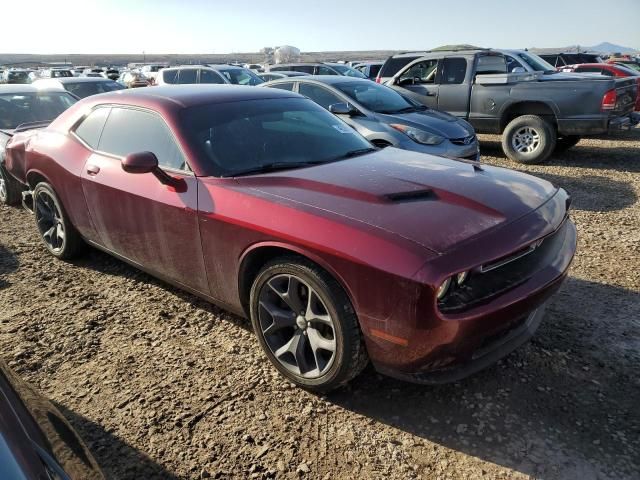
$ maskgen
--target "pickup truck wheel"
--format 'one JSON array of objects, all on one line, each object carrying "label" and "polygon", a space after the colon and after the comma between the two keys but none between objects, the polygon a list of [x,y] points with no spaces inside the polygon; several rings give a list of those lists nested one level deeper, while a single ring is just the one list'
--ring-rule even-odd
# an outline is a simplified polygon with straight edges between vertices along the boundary
[{"label": "pickup truck wheel", "polygon": [[507,157],[519,163],[532,164],[544,162],[551,154],[554,150],[556,145],[556,133],[554,127],[547,121],[539,116],[531,115],[524,115],[516,118],[509,123],[503,132],[502,143],[503,150]]},{"label": "pickup truck wheel", "polygon": [[560,152],[565,151],[571,148],[577,144],[581,140],[581,136],[571,135],[567,135],[569,136],[564,136],[557,139],[556,146],[556,151]]},{"label": "pickup truck wheel", "polygon": [[321,393],[330,391],[346,383],[360,373],[369,361],[357,318],[350,301],[342,288],[332,277],[312,263],[301,258],[285,256],[273,260],[265,265],[257,275],[250,292],[250,316],[254,331],[265,354],[278,371],[290,381],[308,390]]},{"label": "pickup truck wheel", "polygon": [[37,184],[33,192],[33,201],[36,226],[43,242],[51,254],[60,259],[65,260],[75,257],[82,250],[83,242],[80,235],[72,224],[53,188],[48,183],[42,182]]},{"label": "pickup truck wheel", "polygon": [[0,165],[0,203],[8,205],[16,205],[20,203],[21,195],[21,188],[17,181],[11,177],[2,165]]}]

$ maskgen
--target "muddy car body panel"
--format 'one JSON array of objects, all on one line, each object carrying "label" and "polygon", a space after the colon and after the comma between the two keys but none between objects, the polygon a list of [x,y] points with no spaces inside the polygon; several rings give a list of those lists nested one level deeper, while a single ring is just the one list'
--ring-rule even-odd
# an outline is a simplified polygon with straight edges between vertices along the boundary
[{"label": "muddy car body panel", "polygon": [[[480,348],[499,351],[489,337],[498,335],[536,313],[564,279],[575,250],[575,229],[568,216],[569,198],[564,191],[543,180],[509,170],[389,148],[338,161],[278,171],[223,175],[205,155],[207,143],[199,144],[196,130],[184,119],[197,108],[247,108],[250,102],[271,102],[275,105],[303,105],[334,123],[333,135],[351,135],[361,145],[370,145],[352,129],[309,100],[293,93],[271,88],[180,86],[116,93],[83,100],[62,115],[45,130],[11,141],[7,165],[14,176],[31,188],[44,179],[57,191],[74,225],[87,242],[165,280],[242,315],[248,315],[248,295],[256,269],[268,259],[286,252],[303,256],[330,274],[343,288],[355,309],[371,360],[382,371],[419,381],[430,381],[426,373],[444,367],[465,366]],[[154,174],[131,175],[122,170],[122,158],[97,150],[78,137],[76,128],[90,112],[113,107],[151,112],[164,121],[189,168],[164,170],[173,180],[171,185],[162,184]],[[436,300],[436,293],[445,281],[462,272],[470,272],[466,286],[452,287],[446,302]],[[218,138],[215,133],[206,132],[209,138]],[[528,254],[517,260],[524,249]]]}]

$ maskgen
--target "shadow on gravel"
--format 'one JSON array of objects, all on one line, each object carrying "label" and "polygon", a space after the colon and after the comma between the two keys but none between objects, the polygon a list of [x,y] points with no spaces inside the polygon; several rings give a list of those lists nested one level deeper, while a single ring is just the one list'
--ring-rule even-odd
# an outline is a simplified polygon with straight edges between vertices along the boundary
[{"label": "shadow on gravel", "polygon": [[[640,135],[637,135],[634,144],[630,138],[628,146],[622,147],[613,146],[597,147],[580,143],[567,151],[553,154],[542,166],[568,167],[612,170],[622,172],[640,172]],[[507,159],[501,148],[500,141],[482,139],[481,144],[481,155]],[[608,137],[607,140],[617,141],[617,138]]]},{"label": "shadow on gravel", "polygon": [[622,288],[571,278],[549,304],[545,320],[532,342],[508,356],[497,365],[461,382],[437,386],[419,386],[384,378],[369,368],[348,387],[329,396],[329,400],[349,410],[433,442],[536,477],[559,479],[633,478],[640,469],[640,414],[637,407],[640,389],[637,373],[640,344],[640,293]]},{"label": "shadow on gravel", "polygon": [[208,312],[248,331],[253,331],[250,322],[219,307],[208,301],[175,287],[132,266],[102,251],[89,247],[84,255],[69,262],[78,267],[94,270],[103,274],[114,276],[123,277],[133,281],[148,284],[152,284],[161,288],[200,310]]},{"label": "shadow on gravel", "polygon": [[11,251],[2,245],[0,245],[0,289],[6,288],[10,283],[5,279],[5,275],[14,271],[18,269],[19,263],[17,256]]},{"label": "shadow on gravel", "polygon": [[535,176],[542,178],[568,191],[572,198],[572,209],[587,211],[604,212],[622,210],[635,204],[638,198],[634,189],[629,183],[610,179],[604,176],[588,175],[577,177],[554,175],[541,172],[534,172]]},{"label": "shadow on gravel", "polygon": [[178,478],[153,461],[146,455],[127,444],[112,433],[107,431],[101,426],[55,402],[56,406],[82,438],[104,473],[106,479],[150,479],[177,480]]}]

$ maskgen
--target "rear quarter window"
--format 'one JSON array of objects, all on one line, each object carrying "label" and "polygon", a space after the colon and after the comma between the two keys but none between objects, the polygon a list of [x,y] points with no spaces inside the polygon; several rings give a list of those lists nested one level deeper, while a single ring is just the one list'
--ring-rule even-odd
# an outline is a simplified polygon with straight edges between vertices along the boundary
[{"label": "rear quarter window", "polygon": [[110,108],[98,108],[92,112],[86,117],[81,122],[75,129],[74,133],[93,149],[97,149],[102,131],[106,120],[110,112]]}]

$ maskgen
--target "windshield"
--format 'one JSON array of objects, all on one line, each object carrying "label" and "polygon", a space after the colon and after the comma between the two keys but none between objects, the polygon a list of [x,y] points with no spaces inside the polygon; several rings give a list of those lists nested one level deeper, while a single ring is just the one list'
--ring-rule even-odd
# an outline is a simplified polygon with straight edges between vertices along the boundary
[{"label": "windshield", "polygon": [[21,71],[9,71],[7,78],[9,83],[19,84],[22,83],[30,83],[29,72]]},{"label": "windshield", "polygon": [[367,82],[351,81],[349,82],[337,83],[333,86],[347,96],[364,106],[364,107],[377,113],[396,113],[400,111],[406,111],[414,108],[414,105],[408,101],[396,91],[388,87],[372,82]]},{"label": "windshield", "polygon": [[359,71],[345,65],[337,64],[332,64],[331,67],[342,75],[347,76],[358,78],[367,78],[363,73]]},{"label": "windshield", "polygon": [[225,69],[219,70],[232,84],[243,85],[247,85],[254,86],[265,82],[253,72],[250,70],[242,68],[234,68],[232,69]]},{"label": "windshield", "polygon": [[0,94],[0,128],[5,129],[13,129],[24,123],[53,120],[61,113],[74,104],[77,100],[69,94],[62,92],[57,93],[40,93]]},{"label": "windshield", "polygon": [[216,176],[232,176],[255,171],[261,168],[276,165],[280,168],[297,168],[306,164],[323,163],[346,158],[353,152],[368,151],[372,148],[369,142],[335,116],[308,99],[300,98],[275,98],[205,105],[189,108],[183,111],[181,117],[181,127],[189,142],[200,155],[210,163]]},{"label": "windshield", "polygon": [[114,81],[105,81],[103,82],[89,82],[67,83],[63,85],[65,89],[80,98],[84,98],[92,95],[124,89],[122,85]]},{"label": "windshield", "polygon": [[540,57],[534,54],[522,52],[516,52],[516,55],[523,61],[533,69],[533,71],[542,71],[544,72],[555,71],[555,67],[550,64]]}]

